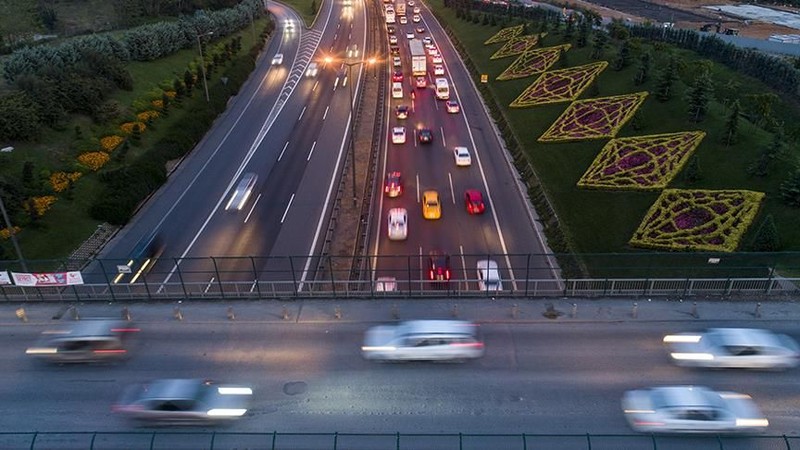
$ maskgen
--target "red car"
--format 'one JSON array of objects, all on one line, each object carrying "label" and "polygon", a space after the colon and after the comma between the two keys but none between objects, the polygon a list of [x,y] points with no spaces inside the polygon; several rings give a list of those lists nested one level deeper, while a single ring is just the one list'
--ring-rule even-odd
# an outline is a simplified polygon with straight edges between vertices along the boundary
[{"label": "red car", "polygon": [[466,191],[464,196],[466,209],[468,213],[472,215],[483,214],[485,210],[485,205],[480,190],[471,189]]},{"label": "red car", "polygon": [[448,281],[451,279],[450,260],[450,256],[436,251],[429,252],[428,265],[428,279],[432,281]]},{"label": "red car", "polygon": [[384,191],[388,197],[397,197],[401,195],[403,191],[403,184],[401,172],[397,171],[393,171],[388,173],[386,177],[385,187]]},{"label": "red car", "polygon": [[404,78],[402,71],[395,71],[392,76],[392,81],[395,82],[402,82]]}]

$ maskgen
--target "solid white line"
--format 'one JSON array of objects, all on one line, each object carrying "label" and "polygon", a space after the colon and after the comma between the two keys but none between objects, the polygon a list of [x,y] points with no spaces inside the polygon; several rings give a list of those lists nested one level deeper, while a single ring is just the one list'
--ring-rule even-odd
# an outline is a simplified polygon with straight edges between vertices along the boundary
[{"label": "solid white line", "polygon": [[250,210],[246,216],[244,222],[245,223],[247,223],[253,212],[256,206],[262,195],[262,194],[259,193]]},{"label": "solid white line", "polygon": [[443,127],[440,127],[440,132],[442,136],[442,141],[443,145],[445,148],[447,147],[446,142],[446,140],[444,132]]},{"label": "solid white line", "polygon": [[324,112],[322,120],[325,120],[326,119],[329,108],[329,107],[330,106],[326,107],[325,112]]},{"label": "solid white line", "polygon": [[450,187],[453,204],[455,205],[455,198],[454,189],[451,172],[448,172],[448,176]]},{"label": "solid white line", "polygon": [[417,172],[416,177],[416,197],[417,203],[420,203],[420,186],[419,175]]},{"label": "solid white line", "polygon": [[316,141],[315,140],[312,144],[311,149],[308,155],[307,160],[308,161],[310,161],[311,158],[316,145]]},{"label": "solid white line", "polygon": [[287,148],[289,143],[289,141],[287,141],[284,146],[277,160],[278,161],[280,161],[281,160],[283,155]]},{"label": "solid white line", "polygon": [[304,106],[298,118],[298,120],[299,122],[302,118],[307,107]]},{"label": "solid white line", "polygon": [[283,215],[280,222],[283,223],[288,213],[290,207],[292,203],[295,196],[294,192],[291,196]]}]

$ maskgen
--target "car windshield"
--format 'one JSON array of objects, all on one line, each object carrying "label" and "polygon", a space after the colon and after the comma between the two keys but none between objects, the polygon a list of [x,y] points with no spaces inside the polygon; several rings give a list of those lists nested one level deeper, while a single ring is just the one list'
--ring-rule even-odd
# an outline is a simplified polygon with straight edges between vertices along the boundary
[{"label": "car windshield", "polygon": [[430,197],[426,199],[426,205],[429,207],[434,207],[438,205],[438,201],[436,198]]}]

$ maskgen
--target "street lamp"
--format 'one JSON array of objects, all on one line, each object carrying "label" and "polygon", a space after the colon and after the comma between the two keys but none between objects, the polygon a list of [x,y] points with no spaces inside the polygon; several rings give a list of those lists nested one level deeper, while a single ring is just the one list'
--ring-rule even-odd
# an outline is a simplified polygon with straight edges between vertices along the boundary
[{"label": "street lamp", "polygon": [[352,188],[353,206],[357,206],[356,171],[356,158],[354,144],[355,135],[354,132],[354,123],[355,119],[353,105],[354,101],[353,86],[351,74],[351,70],[353,66],[364,64],[372,65],[376,62],[376,58],[369,58],[369,59],[350,62],[346,61],[342,63],[347,66],[348,70],[349,95],[350,117],[350,151],[352,163],[352,169],[353,173],[352,180]]},{"label": "street lamp", "polygon": [[197,42],[201,60],[201,68],[203,79],[204,89],[207,102],[210,102],[209,94],[208,90],[206,73],[205,68],[205,64],[203,55],[201,42],[200,38],[203,37],[213,35],[214,31],[210,31],[206,33],[196,35]]}]

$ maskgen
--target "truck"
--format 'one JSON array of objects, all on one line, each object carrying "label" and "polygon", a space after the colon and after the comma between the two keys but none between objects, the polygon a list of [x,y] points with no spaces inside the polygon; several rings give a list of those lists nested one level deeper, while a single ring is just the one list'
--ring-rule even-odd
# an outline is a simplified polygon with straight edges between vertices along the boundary
[{"label": "truck", "polygon": [[404,0],[403,0],[396,2],[396,14],[399,16],[405,16],[406,14],[406,4]]},{"label": "truck", "polygon": [[423,76],[427,75],[427,70],[426,63],[427,59],[424,47],[422,41],[419,39],[413,39],[409,41],[409,46],[411,57],[412,76]]}]

